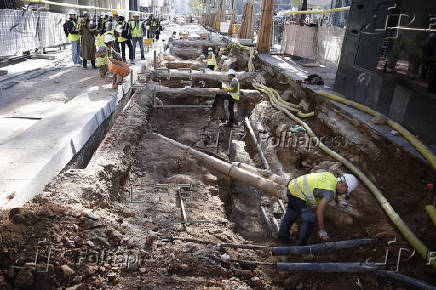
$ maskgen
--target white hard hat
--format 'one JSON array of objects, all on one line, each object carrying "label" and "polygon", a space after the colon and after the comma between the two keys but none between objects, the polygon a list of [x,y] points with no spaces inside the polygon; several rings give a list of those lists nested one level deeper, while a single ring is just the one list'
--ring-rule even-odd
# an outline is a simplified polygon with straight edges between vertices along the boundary
[{"label": "white hard hat", "polygon": [[139,12],[134,12],[133,15],[133,17],[139,17],[140,16]]},{"label": "white hard hat", "polygon": [[86,11],[84,11],[83,10],[82,15],[90,14]]},{"label": "white hard hat", "polygon": [[228,75],[235,75],[236,77],[236,72],[232,69],[231,68],[228,72]]},{"label": "white hard hat", "polygon": [[348,198],[350,197],[350,193],[357,188],[358,184],[358,179],[352,174],[344,174],[336,180],[346,183],[347,187],[346,197]]},{"label": "white hard hat", "polygon": [[115,30],[116,32],[121,33],[122,33],[123,28],[122,25],[118,25]]},{"label": "white hard hat", "polygon": [[69,15],[77,15],[76,11],[74,9],[70,9],[68,12]]},{"label": "white hard hat", "polygon": [[106,36],[105,34],[104,41],[105,43],[109,43],[110,42],[115,41],[115,39],[111,34],[107,34]]},{"label": "white hard hat", "polygon": [[210,48],[209,46],[208,51],[212,51],[213,50],[211,46]]}]

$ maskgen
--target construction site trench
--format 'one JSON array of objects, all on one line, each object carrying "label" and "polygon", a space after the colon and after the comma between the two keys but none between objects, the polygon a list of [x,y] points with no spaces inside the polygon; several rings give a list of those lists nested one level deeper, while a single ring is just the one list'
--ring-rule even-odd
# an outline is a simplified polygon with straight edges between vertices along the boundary
[{"label": "construction site trench", "polygon": [[[285,101],[299,105],[302,113],[315,112],[315,116],[303,119],[328,147],[342,155],[363,171],[382,191],[393,207],[425,245],[432,247],[436,244],[436,232],[424,209],[425,205],[434,202],[424,186],[436,178],[435,171],[423,158],[397,145],[332,102],[315,93],[258,58],[254,58],[255,72],[247,72],[250,51],[227,45],[226,39],[216,42],[177,40],[169,52],[157,54],[156,61],[137,77],[133,94],[111,123],[107,133],[89,161],[80,161],[86,165],[67,168],[53,179],[41,193],[23,207],[1,212],[0,284],[3,288],[38,289],[171,289],[178,288],[201,289],[271,289],[398,289],[396,285],[376,276],[374,272],[331,273],[277,270],[276,263],[379,263],[381,270],[395,271],[432,284],[436,283],[434,271],[413,249],[386,215],[370,191],[361,182],[350,201],[341,200],[342,206],[329,206],[325,227],[333,241],[377,238],[377,244],[315,255],[272,256],[269,248],[258,249],[226,247],[211,243],[254,244],[268,247],[289,246],[277,242],[275,238],[287,201],[229,176],[233,167],[242,168],[284,186],[292,178],[311,172],[329,171],[338,175],[350,172],[341,163],[325,154],[303,128],[272,106],[266,95],[255,89],[253,80],[275,89]],[[228,114],[225,104],[220,103],[215,113],[209,110],[215,95],[221,92],[222,83],[228,85],[227,70],[231,68],[236,70],[241,86],[241,98],[234,107],[238,123],[231,128],[225,126]],[[233,165],[226,175],[175,142],[179,143]],[[218,71],[205,70],[204,54],[211,45],[217,54]],[[297,238],[301,222],[297,221],[290,233]],[[323,243],[314,233],[309,240],[310,244]],[[249,130],[252,130],[265,158],[261,155]]]}]

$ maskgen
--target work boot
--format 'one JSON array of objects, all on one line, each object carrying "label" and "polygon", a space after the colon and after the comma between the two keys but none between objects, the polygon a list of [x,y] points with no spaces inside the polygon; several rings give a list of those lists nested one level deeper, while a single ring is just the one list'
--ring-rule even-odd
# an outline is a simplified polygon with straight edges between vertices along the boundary
[{"label": "work boot", "polygon": [[141,60],[145,60],[145,57],[141,57]]},{"label": "work boot", "polygon": [[92,68],[93,69],[97,69],[95,60],[91,60]]},{"label": "work boot", "polygon": [[82,65],[83,63],[83,69],[87,69],[87,60],[83,60]]},{"label": "work boot", "polygon": [[228,122],[227,122],[225,126],[225,127],[232,128],[233,126],[233,124]]},{"label": "work boot", "polygon": [[135,63],[133,59],[131,61],[130,59],[130,64],[134,65]]}]

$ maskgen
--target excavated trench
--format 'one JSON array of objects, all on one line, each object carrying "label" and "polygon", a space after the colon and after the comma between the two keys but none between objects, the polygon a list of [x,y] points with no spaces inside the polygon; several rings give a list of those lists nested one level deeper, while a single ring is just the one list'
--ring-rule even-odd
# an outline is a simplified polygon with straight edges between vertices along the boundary
[{"label": "excavated trench", "polygon": [[[23,231],[20,241],[25,242],[31,233],[49,233],[57,238],[49,238],[55,245],[73,248],[78,236],[83,241],[91,241],[94,249],[109,247],[121,251],[140,250],[144,263],[131,269],[105,264],[95,268],[90,266],[73,268],[81,275],[80,281],[97,289],[105,287],[133,288],[148,285],[159,288],[203,288],[208,287],[269,289],[275,287],[290,289],[353,289],[357,287],[371,289],[394,289],[391,285],[369,273],[277,273],[273,267],[228,262],[223,258],[226,254],[232,259],[266,262],[308,262],[308,256],[274,257],[265,252],[246,249],[221,248],[183,241],[184,238],[242,244],[249,243],[272,246],[284,246],[275,241],[275,227],[268,228],[261,213],[262,206],[270,220],[274,218],[280,222],[283,210],[277,198],[207,168],[205,164],[178,147],[160,138],[160,134],[227,162],[241,162],[259,168],[265,168],[243,120],[248,118],[273,173],[289,178],[310,172],[325,170],[340,174],[349,170],[324,153],[286,116],[272,107],[266,96],[252,91],[245,91],[235,108],[238,124],[231,129],[224,126],[227,114],[222,102],[215,113],[210,113],[207,107],[213,102],[214,88],[220,88],[222,78],[202,77],[198,70],[195,77],[180,76],[180,71],[169,77],[162,70],[143,81],[145,88],[133,96],[108,133],[86,168],[69,170],[59,174],[35,200],[34,212],[9,213],[9,219],[23,219],[26,223],[6,227],[5,231]],[[422,207],[432,201],[422,187],[436,178],[434,171],[425,162],[389,141],[364,124],[281,73],[259,61],[255,63],[258,70],[254,76],[241,79],[241,89],[252,90],[252,77],[260,77],[269,86],[278,90],[285,100],[302,105],[305,112],[314,111],[316,115],[305,120],[326,145],[344,156],[360,168],[383,192],[399,214],[428,246],[436,245],[436,235]],[[364,186],[360,184],[349,205],[352,214],[344,218],[340,212],[327,215],[326,227],[332,239],[339,240],[379,237],[381,241],[373,248],[366,247],[313,256],[309,262],[362,262],[366,260],[382,262],[387,248],[390,252],[386,269],[395,271],[399,247],[411,248],[386,216],[373,196]],[[432,269],[416,254],[400,264],[400,272],[432,283],[436,282]],[[225,58],[218,54],[219,65],[242,71],[247,67],[248,52],[232,48]],[[196,58],[184,56],[183,60],[161,63],[161,67],[205,67],[196,59],[198,50],[204,52],[209,43],[188,51]],[[57,287],[72,286],[79,282],[61,273],[53,282]],[[58,265],[71,264],[69,254],[59,255],[55,271],[62,272]],[[69,205],[70,210],[57,209],[51,202]],[[78,214],[73,211],[85,207],[92,213]],[[291,229],[293,236],[298,233],[300,220]],[[314,233],[309,243],[322,242]],[[25,228],[27,221],[32,226],[34,220],[39,220],[31,230]],[[8,261],[10,254],[1,253],[2,260]],[[41,286],[33,289],[46,289],[47,281]],[[183,42],[180,47],[189,47],[189,42]],[[62,219],[58,226],[54,216]],[[94,210],[102,219],[95,218]],[[230,64],[224,60],[236,59]],[[395,237],[397,241],[388,245]]]},{"label": "excavated trench", "polygon": [[[424,243],[430,246],[436,244],[436,235],[424,209],[424,205],[432,203],[432,197],[425,190],[425,185],[433,180],[436,176],[434,172],[426,162],[390,141],[333,104],[315,95],[308,89],[304,89],[291,79],[276,70],[268,69],[268,73],[260,72],[268,85],[278,91],[286,101],[302,105],[307,112],[315,111],[317,116],[305,120],[326,145],[345,157],[359,167],[382,190],[393,206]],[[164,108],[154,109],[150,115],[149,123],[153,131],[229,162],[243,162],[262,169],[263,165],[251,139],[244,129],[243,122],[244,117],[249,117],[262,148],[265,152],[273,172],[291,177],[318,171],[331,171],[338,175],[350,171],[338,162],[321,151],[310,139],[305,132],[295,132],[296,124],[270,105],[266,98],[250,98],[247,104],[242,98],[236,113],[240,124],[232,130],[232,138],[229,144],[230,130],[218,126],[218,120],[224,123],[226,114],[221,108],[216,115],[211,117],[207,109],[201,108],[180,109]],[[234,231],[246,239],[266,244],[274,244],[271,234],[267,228],[260,212],[260,206],[265,208],[268,216],[280,220],[283,211],[276,199],[266,196],[254,188],[218,174],[217,183],[224,186],[218,188],[219,196],[225,207],[226,217],[235,224]],[[389,249],[394,253],[395,259],[400,247],[408,247],[407,243],[386,216],[373,196],[364,186],[360,185],[356,191],[351,206],[356,211],[351,221],[328,219],[326,226],[334,239],[341,240],[370,237],[379,237],[387,240],[397,238],[397,243]],[[420,279],[433,281],[432,271],[421,258],[416,255],[401,265],[403,272]],[[176,104],[185,105],[211,104],[211,99],[200,95],[181,95],[177,98],[169,98],[158,94],[158,98],[164,104],[172,105]],[[363,261],[372,254],[365,250],[333,254],[326,257],[317,257],[317,261]],[[152,80],[163,86],[174,88],[182,88],[189,79],[175,77],[168,80],[157,77]],[[213,88],[220,87],[220,82],[196,79],[193,83],[193,87]],[[235,53],[239,59],[233,68],[243,70],[246,63],[246,53]],[[211,149],[210,145],[218,140],[209,133],[219,131],[218,147]],[[376,286],[378,282],[374,277],[366,276],[366,283]],[[378,261],[387,246],[378,247]],[[243,83],[240,89],[252,89],[250,83]],[[311,239],[311,243],[321,242],[314,234]],[[294,234],[298,231],[298,224],[291,229]],[[389,267],[395,267],[395,263],[391,261]],[[295,274],[306,279],[305,274]],[[256,63],[258,68],[266,64]],[[179,164],[179,169],[188,167]]]}]

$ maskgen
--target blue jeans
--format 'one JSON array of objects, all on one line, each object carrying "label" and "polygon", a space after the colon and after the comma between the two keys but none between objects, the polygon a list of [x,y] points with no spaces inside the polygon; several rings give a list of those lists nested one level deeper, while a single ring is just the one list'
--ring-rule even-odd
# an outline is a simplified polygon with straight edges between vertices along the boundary
[{"label": "blue jeans", "polygon": [[141,53],[141,58],[144,58],[144,46],[143,37],[132,37],[133,51],[133,55],[135,59],[136,49],[136,43],[139,42]]},{"label": "blue jeans", "polygon": [[72,60],[74,64],[82,64],[82,61],[80,57],[80,40],[76,41],[72,41],[71,43],[72,47]]},{"label": "blue jeans", "polygon": [[288,199],[288,206],[286,211],[281,222],[278,234],[278,240],[284,240],[289,239],[290,233],[290,229],[292,225],[298,217],[301,217],[302,222],[299,239],[297,245],[302,246],[307,245],[307,241],[314,229],[315,225],[315,216],[312,212],[311,208],[309,208],[306,202],[301,199],[290,194],[289,188],[287,193]]}]

